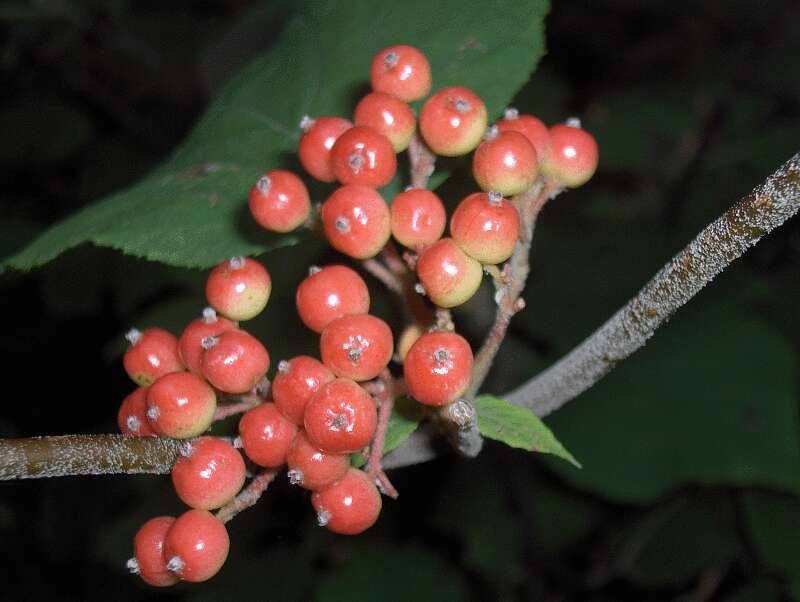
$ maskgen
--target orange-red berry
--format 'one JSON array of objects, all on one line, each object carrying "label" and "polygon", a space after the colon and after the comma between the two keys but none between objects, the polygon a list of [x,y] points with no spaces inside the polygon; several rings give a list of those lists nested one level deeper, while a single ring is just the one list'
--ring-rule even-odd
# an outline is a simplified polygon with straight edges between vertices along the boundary
[{"label": "orange-red berry", "polygon": [[147,405],[147,418],[153,430],[160,435],[175,438],[188,438],[198,436],[210,427],[216,408],[216,396],[213,389],[199,377],[189,372],[175,372],[160,377],[148,390],[146,399]]},{"label": "orange-red berry", "polygon": [[323,363],[336,375],[358,381],[374,379],[388,364],[393,354],[393,339],[391,330],[383,320],[368,314],[342,316],[330,323],[322,333],[320,340],[320,350]]},{"label": "orange-red berry", "polygon": [[316,359],[309,356],[302,355],[289,360],[279,362],[277,371],[271,386],[271,394],[276,407],[287,419],[297,425],[302,425],[306,405],[311,396],[323,385],[333,380],[335,376],[326,366]]},{"label": "orange-red berry", "polygon": [[404,374],[409,394],[421,403],[434,406],[445,405],[455,400],[467,390],[470,382],[473,363],[473,354],[467,341],[458,334],[451,332],[430,332],[422,335],[410,348],[405,358],[404,367]]},{"label": "orange-red berry", "polygon": [[203,310],[202,317],[193,321],[185,328],[178,341],[178,350],[181,359],[188,369],[197,374],[202,374],[202,360],[205,350],[202,345],[202,341],[209,337],[217,336],[223,332],[237,328],[237,323],[217,315],[213,308],[208,307]]},{"label": "orange-red berry", "polygon": [[304,422],[306,433],[312,444],[322,451],[337,454],[353,453],[362,450],[371,440],[377,427],[377,413],[375,401],[364,389],[352,380],[339,378],[323,386],[312,396],[306,407]]},{"label": "orange-red berry", "polygon": [[251,392],[267,373],[270,363],[270,358],[266,348],[258,339],[244,331],[236,329],[224,332],[217,336],[204,339],[203,345],[206,350],[203,357],[202,370],[203,374],[213,386],[222,391],[235,394]]},{"label": "orange-red berry", "polygon": [[332,531],[339,534],[352,535],[361,533],[373,525],[379,516],[382,504],[381,496],[372,480],[363,471],[351,468],[341,479],[328,487],[312,494],[312,504],[317,514],[318,523]]},{"label": "orange-red berry", "polygon": [[210,272],[206,285],[206,294],[209,304],[219,313],[232,320],[239,321],[252,319],[262,311],[268,302],[271,292],[271,278],[265,267],[254,259],[240,256],[236,256],[222,262]]},{"label": "orange-red berry", "polygon": [[146,436],[154,435],[155,431],[150,426],[146,416],[146,399],[148,387],[140,387],[125,397],[118,411],[118,425],[122,433],[131,435]]},{"label": "orange-red berry", "polygon": [[447,156],[459,156],[469,153],[480,143],[487,126],[487,113],[486,106],[480,98],[468,89],[461,87],[448,87],[437,92],[427,100],[420,113],[419,124],[421,135],[429,147],[437,154]]},{"label": "orange-red berry", "polygon": [[407,45],[395,45],[382,50],[375,55],[372,61],[370,71],[371,84],[374,91],[389,94],[407,102],[418,100],[425,97],[429,93],[431,85],[431,73],[430,66],[424,54],[414,47]]},{"label": "orange-red berry", "polygon": [[549,129],[551,144],[550,154],[541,166],[542,173],[561,185],[570,188],[575,188],[581,186],[591,178],[596,170],[598,162],[598,146],[593,136],[581,127],[578,119],[570,119],[566,123],[553,126]]},{"label": "orange-red berry", "polygon": [[428,190],[412,188],[398,194],[394,199],[390,208],[391,218],[391,228],[394,238],[403,245],[412,249],[429,246],[440,239],[446,225],[446,212],[442,202],[436,194]]},{"label": "orange-red berry", "polygon": [[290,421],[279,412],[274,403],[263,403],[245,413],[239,422],[239,437],[245,453],[250,460],[261,466],[273,468],[277,468],[285,463],[289,448],[298,430],[296,425]]},{"label": "orange-red berry", "polygon": [[313,491],[327,487],[344,476],[350,466],[349,456],[344,454],[332,454],[321,451],[310,442],[304,431],[300,431],[295,438],[288,452],[287,461],[289,469],[288,475],[291,483]]},{"label": "orange-red berry", "polygon": [[408,146],[416,128],[416,118],[410,106],[396,97],[380,92],[372,92],[361,99],[355,109],[354,118],[355,125],[370,127],[387,138],[391,143],[396,153],[404,151]]},{"label": "orange-red berry", "polygon": [[209,510],[219,508],[234,498],[241,489],[245,480],[245,465],[241,455],[234,447],[225,441],[216,437],[204,436],[191,441],[185,450],[175,463],[171,472],[172,481],[179,498],[190,507]]},{"label": "orange-red berry", "polygon": [[370,298],[368,289],[364,281],[358,273],[345,265],[330,265],[320,268],[314,266],[309,271],[309,275],[299,285],[296,292],[296,308],[303,323],[312,330],[319,333],[332,321],[342,316],[368,313],[370,306]]},{"label": "orange-red berry", "polygon": [[299,142],[298,151],[300,161],[305,170],[315,179],[325,182],[333,182],[336,178],[331,165],[330,156],[331,149],[339,136],[354,126],[351,122],[341,117],[324,116],[313,119],[306,116],[301,122],[300,127],[305,131]]},{"label": "orange-red berry", "polygon": [[176,519],[170,516],[159,516],[146,521],[137,532],[133,540],[134,556],[127,561],[127,566],[131,573],[138,574],[147,584],[157,587],[171,586],[178,582],[179,578],[167,568],[164,556],[164,543],[166,535]]},{"label": "orange-red berry", "polygon": [[284,170],[273,170],[262,175],[252,187],[249,194],[249,208],[256,222],[268,230],[284,233],[295,229],[304,223],[309,214],[311,206],[308,190],[302,180],[292,172]]},{"label": "orange-red berry", "polygon": [[395,175],[397,167],[396,154],[392,144],[387,137],[370,127],[356,125],[339,136],[331,150],[331,166],[338,181],[345,185],[352,184],[378,188],[382,187],[389,183]]},{"label": "orange-red berry", "polygon": [[507,108],[504,113],[504,118],[495,124],[500,132],[512,131],[516,131],[524,135],[534,147],[539,163],[543,162],[549,154],[550,142],[550,135],[547,126],[539,119],[531,115],[523,114],[519,114],[518,110],[514,108]]},{"label": "orange-red berry", "polygon": [[200,582],[208,580],[219,572],[227,557],[229,550],[229,539],[225,525],[206,510],[192,509],[179,516],[169,529],[164,542],[164,556],[167,562],[167,568],[182,580],[190,582]]},{"label": "orange-red berry", "polygon": [[417,274],[427,296],[438,306],[448,308],[463,304],[471,298],[479,288],[482,278],[483,271],[480,263],[465,253],[449,238],[442,238],[427,249],[421,254],[417,263]]},{"label": "orange-red berry", "polygon": [[184,370],[184,366],[179,357],[177,337],[160,328],[149,328],[142,331],[132,328],[125,335],[130,345],[123,357],[123,364],[127,373],[134,382],[141,386],[148,386],[161,376],[170,373]]},{"label": "orange-red berry", "polygon": [[450,230],[452,238],[467,255],[484,264],[498,264],[509,258],[513,252],[519,235],[519,217],[515,206],[496,192],[473,193],[461,201],[451,217]]},{"label": "orange-red berry", "polygon": [[328,241],[335,249],[355,259],[366,259],[372,257],[382,250],[391,235],[389,208],[381,195],[372,188],[361,185],[346,185],[337,189],[322,205],[321,216],[325,235]]},{"label": "orange-red berry", "polygon": [[500,132],[494,125],[488,132],[485,140],[477,148],[473,156],[472,174],[480,188],[486,191],[494,191],[510,196],[524,191],[531,187],[538,174],[538,165],[537,156],[533,146],[523,134],[515,131]]}]

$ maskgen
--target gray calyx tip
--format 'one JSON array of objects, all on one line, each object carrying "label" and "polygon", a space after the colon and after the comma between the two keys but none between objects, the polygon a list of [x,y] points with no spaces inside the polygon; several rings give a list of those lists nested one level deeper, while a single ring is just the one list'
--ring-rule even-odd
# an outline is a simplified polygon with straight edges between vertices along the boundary
[{"label": "gray calyx tip", "polygon": [[210,306],[203,309],[202,314],[202,321],[207,324],[216,323],[218,319],[217,312]]},{"label": "gray calyx tip", "polygon": [[243,256],[232,256],[228,261],[229,268],[235,270],[241,269],[245,266],[246,258]]},{"label": "gray calyx tip", "polygon": [[503,116],[505,120],[513,120],[518,119],[519,115],[519,111],[513,107],[509,107],[505,109]]},{"label": "gray calyx tip", "polygon": [[256,185],[257,189],[263,194],[267,194],[271,187],[271,180],[268,176],[264,175],[257,180]]},{"label": "gray calyx tip", "polygon": [[141,339],[143,335],[141,331],[136,328],[130,328],[125,335],[125,339],[132,345],[136,345]]}]

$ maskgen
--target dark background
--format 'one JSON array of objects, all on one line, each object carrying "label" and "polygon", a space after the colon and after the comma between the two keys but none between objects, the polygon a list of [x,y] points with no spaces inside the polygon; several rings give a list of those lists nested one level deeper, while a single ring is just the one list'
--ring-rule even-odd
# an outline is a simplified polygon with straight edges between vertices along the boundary
[{"label": "dark background", "polygon": [[[163,596],[195,600],[463,600],[800,600],[800,456],[797,433],[797,375],[800,230],[792,221],[760,244],[664,327],[644,351],[548,422],[584,466],[582,470],[493,444],[474,462],[449,457],[392,473],[401,500],[386,502],[379,524],[362,537],[343,539],[316,527],[305,495],[280,480],[262,501],[230,523],[231,555],[221,574],[208,584],[153,590],[126,574],[124,567],[136,529],[148,516],[181,511],[167,477],[100,477],[0,483],[0,599],[138,600]],[[594,329],[700,229],[797,151],[800,140],[800,6],[795,2],[712,1],[689,3],[601,0],[594,2],[556,2],[546,22],[548,54],[514,104],[552,123],[578,113],[600,142],[601,162],[596,179],[547,208],[538,227],[527,310],[517,318],[487,389],[501,393],[552,362]],[[278,34],[289,10],[259,20],[258,2],[0,2],[0,257],[15,251],[42,229],[94,200],[135,181],[170,154],[229,76]],[[3,320],[0,354],[4,384],[0,425],[2,437],[113,432],[119,400],[132,388],[121,367],[122,335],[130,324],[178,329],[201,308],[204,272],[174,269],[85,245],[28,274],[6,273],[0,279]],[[266,264],[282,266],[269,312],[253,329],[268,333],[271,320],[288,320],[293,287],[310,261],[326,258],[319,245],[267,255]],[[489,289],[456,316],[473,341],[490,318]],[[275,360],[314,345],[305,333],[269,348]],[[394,315],[379,296],[376,313]]]}]

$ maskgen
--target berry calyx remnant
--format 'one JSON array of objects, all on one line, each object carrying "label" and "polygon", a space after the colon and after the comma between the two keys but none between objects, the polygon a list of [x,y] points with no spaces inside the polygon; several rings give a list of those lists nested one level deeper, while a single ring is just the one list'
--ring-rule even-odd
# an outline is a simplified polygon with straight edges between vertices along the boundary
[{"label": "berry calyx remnant", "polygon": [[468,342],[461,336],[453,332],[431,332],[422,335],[409,349],[404,362],[404,374],[409,393],[414,399],[426,405],[441,406],[453,402],[466,391],[470,383],[473,360],[473,355]]},{"label": "berry calyx remnant", "polygon": [[423,53],[415,47],[407,45],[395,45],[383,49],[374,56],[370,69],[370,77],[372,89],[377,92],[382,92],[396,97],[405,102],[410,102],[424,98],[429,93],[431,85],[431,75],[430,66],[427,59]]},{"label": "berry calyx remnant", "polygon": [[330,157],[331,150],[338,137],[344,132],[353,127],[352,123],[344,118],[331,116],[324,116],[313,119],[306,116],[301,122],[300,126],[304,131],[298,146],[298,153],[300,162],[304,168],[312,177],[323,182],[333,182],[336,178],[332,168]]},{"label": "berry calyx remnant", "polygon": [[372,480],[363,471],[351,468],[341,479],[324,489],[314,492],[311,499],[313,507],[316,511],[319,524],[338,534],[352,535],[361,533],[373,525],[379,516],[382,504],[381,496]]},{"label": "berry calyx remnant", "polygon": [[271,278],[266,268],[254,259],[240,256],[236,256],[222,262],[210,272],[206,285],[206,296],[209,304],[219,313],[231,320],[242,321],[251,319],[260,313],[268,302],[271,292]]},{"label": "berry calyx remnant", "polygon": [[462,200],[451,217],[450,226],[451,235],[456,243],[467,255],[484,264],[499,264],[511,256],[519,236],[519,216],[516,208],[498,192],[473,193]]},{"label": "berry calyx remnant", "polygon": [[305,222],[310,212],[311,206],[308,190],[302,180],[292,172],[285,170],[273,170],[262,175],[251,188],[249,195],[249,208],[254,220],[267,230],[283,233],[294,230]]},{"label": "berry calyx remnant", "polygon": [[458,156],[467,154],[479,145],[487,126],[487,112],[485,104],[476,94],[464,87],[448,87],[437,92],[428,99],[422,108],[419,119],[420,132],[427,145],[437,154],[445,156]]},{"label": "berry calyx remnant", "polygon": [[183,455],[179,456],[171,471],[172,481],[178,496],[184,503],[193,508],[209,510],[219,508],[230,501],[241,489],[245,480],[245,465],[240,453],[231,445],[218,437],[204,436],[191,441]]},{"label": "berry calyx remnant", "polygon": [[370,306],[370,296],[365,282],[357,272],[344,265],[330,265],[321,268],[313,267],[309,270],[309,274],[299,285],[296,292],[296,306],[298,314],[305,325],[315,332],[320,333],[330,322],[342,316],[368,313]]},{"label": "berry calyx remnant", "polygon": [[169,332],[160,328],[149,328],[142,331],[132,328],[126,333],[125,338],[131,344],[123,356],[123,364],[127,373],[134,382],[141,386],[147,386],[153,383],[159,377],[169,373],[181,371],[185,369],[178,355],[178,345],[177,338]]}]

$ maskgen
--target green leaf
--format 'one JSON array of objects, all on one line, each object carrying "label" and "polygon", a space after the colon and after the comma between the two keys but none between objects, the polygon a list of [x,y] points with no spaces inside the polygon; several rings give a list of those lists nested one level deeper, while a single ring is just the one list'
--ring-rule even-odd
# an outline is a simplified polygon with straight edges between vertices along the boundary
[{"label": "green leaf", "polygon": [[510,446],[536,452],[556,455],[579,468],[581,464],[564,447],[545,424],[529,410],[512,404],[504,400],[488,395],[477,397],[473,402],[478,414],[478,426],[482,436],[502,442]]},{"label": "green leaf", "polygon": [[[456,84],[468,86],[484,98],[491,116],[495,116],[525,82],[544,51],[543,19],[547,9],[547,0],[514,3],[501,0],[487,0],[466,10],[462,2],[447,0],[435,3],[424,0],[377,4],[367,0],[340,2],[314,0],[303,3],[270,52],[258,59],[232,79],[179,150],[169,161],[135,186],[100,201],[46,231],[23,250],[4,261],[3,266],[26,270],[48,261],[65,250],[86,242],[111,247],[133,255],[184,267],[208,267],[231,255],[259,253],[279,246],[298,244],[301,235],[270,236],[257,229],[247,215],[246,197],[252,183],[263,170],[279,167],[297,168],[294,156],[299,134],[297,125],[303,114],[351,114],[355,101],[366,86],[371,56],[383,47],[403,41],[418,46],[430,57],[434,88]],[[311,187],[314,197],[321,201],[329,188]],[[399,182],[384,193],[390,199]]]},{"label": "green leaf", "polygon": [[744,515],[750,542],[759,560],[768,570],[781,576],[790,582],[800,583],[800,540],[797,535],[800,531],[800,501],[798,497],[758,491],[747,491],[742,496]]},{"label": "green leaf", "polygon": [[[403,397],[397,399],[391,415],[389,421],[383,449],[383,455],[389,452],[397,447],[411,435],[417,428],[422,418],[422,410],[420,405],[412,399]],[[354,466],[359,467],[365,464],[367,460],[360,452],[352,455],[351,461]]]}]

